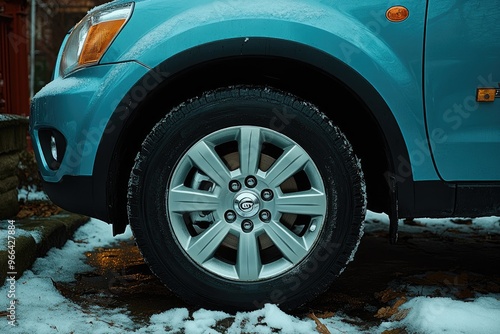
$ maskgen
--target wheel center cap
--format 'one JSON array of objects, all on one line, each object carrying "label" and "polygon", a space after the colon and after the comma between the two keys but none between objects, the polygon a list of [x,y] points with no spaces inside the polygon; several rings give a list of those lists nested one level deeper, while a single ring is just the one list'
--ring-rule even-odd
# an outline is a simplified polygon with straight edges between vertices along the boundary
[{"label": "wheel center cap", "polygon": [[234,208],[238,215],[246,218],[254,216],[259,210],[260,206],[260,202],[258,197],[254,193],[250,192],[242,192],[235,197],[234,202]]}]

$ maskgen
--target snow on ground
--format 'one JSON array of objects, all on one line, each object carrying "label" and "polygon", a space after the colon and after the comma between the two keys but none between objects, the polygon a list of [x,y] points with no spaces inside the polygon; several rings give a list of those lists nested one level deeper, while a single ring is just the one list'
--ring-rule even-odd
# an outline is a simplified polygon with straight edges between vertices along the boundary
[{"label": "snow on ground", "polygon": [[[493,216],[491,217],[482,217],[471,219],[466,217],[460,218],[444,218],[440,219],[432,218],[418,218],[414,219],[413,223],[399,223],[399,231],[413,233],[422,233],[428,231],[437,234],[443,234],[451,231],[455,237],[462,235],[466,236],[472,234],[477,235],[500,234],[500,217]],[[365,226],[365,232],[370,232],[383,229],[388,230],[389,219],[387,214],[368,211],[366,217],[367,223]]]},{"label": "snow on ground", "polygon": [[21,201],[27,202],[32,201],[45,201],[49,200],[49,199],[46,193],[37,189],[36,187],[32,186],[28,188],[25,187],[18,189],[18,200]]},{"label": "snow on ground", "polygon": [[[494,334],[500,332],[500,299],[491,297],[480,297],[473,301],[467,302],[438,297],[433,298],[427,297],[416,297],[406,303],[402,309],[410,309],[408,315],[401,321],[398,327],[404,327],[408,332],[425,333],[457,333]],[[383,323],[379,328],[394,328],[394,323]]]},{"label": "snow on ground", "polygon": [[[227,319],[233,324],[223,331],[228,334],[237,333],[312,333],[317,332],[315,320],[308,318],[300,318],[284,313],[277,305],[267,304],[261,309],[251,312],[242,312],[232,315],[217,311],[199,310],[191,314],[186,308],[173,309],[151,316],[147,324],[136,324],[124,309],[95,307],[90,309],[85,309],[61,295],[53,283],[73,281],[75,273],[84,272],[90,269],[85,260],[85,253],[97,247],[104,247],[133,236],[130,231],[113,238],[109,224],[93,219],[77,231],[73,241],[68,241],[62,249],[51,249],[44,258],[38,259],[32,268],[16,281],[9,281],[0,289],[1,305],[0,313],[4,315],[0,323],[0,333],[94,333],[182,333],[193,334],[218,333],[217,322]],[[388,329],[405,328],[408,333],[468,333],[489,334],[500,333],[500,296],[482,296],[470,301],[462,301],[444,297],[434,298],[420,296],[412,298],[400,307],[405,316],[397,320],[382,322],[379,326],[366,330],[345,322],[341,313],[319,321],[328,328],[330,333],[381,333]],[[418,221],[429,229],[436,228],[438,232],[461,229],[465,232],[486,233],[500,233],[500,217],[486,217],[473,220],[473,224],[456,224],[447,219],[432,220],[428,219]],[[367,219],[367,231],[385,228],[388,223],[387,215],[369,212]],[[9,305],[14,300],[16,320],[13,327],[8,321]],[[4,298],[11,292],[14,283],[15,297]],[[402,229],[412,229],[412,226],[401,224]]]},{"label": "snow on ground", "polygon": [[[42,235],[41,231],[37,230],[33,230],[27,231],[29,230],[16,229],[16,237],[29,237],[31,236],[38,245],[42,239]],[[8,239],[7,235],[8,227],[9,224],[8,221],[0,221],[0,240],[6,240]],[[0,251],[7,251],[7,243],[6,241],[4,242],[0,242]]]}]

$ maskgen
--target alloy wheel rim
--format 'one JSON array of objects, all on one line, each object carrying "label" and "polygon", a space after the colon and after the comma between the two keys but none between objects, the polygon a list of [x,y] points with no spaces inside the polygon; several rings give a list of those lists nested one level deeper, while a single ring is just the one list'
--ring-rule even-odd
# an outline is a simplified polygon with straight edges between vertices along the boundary
[{"label": "alloy wheel rim", "polygon": [[182,156],[174,169],[167,190],[167,213],[176,240],[185,253],[192,261],[212,274],[236,281],[256,281],[278,276],[296,266],[308,255],[318,239],[323,228],[327,209],[327,199],[323,180],[313,160],[302,147],[285,135],[270,129],[254,126],[239,126],[227,128],[211,133],[198,141]]}]

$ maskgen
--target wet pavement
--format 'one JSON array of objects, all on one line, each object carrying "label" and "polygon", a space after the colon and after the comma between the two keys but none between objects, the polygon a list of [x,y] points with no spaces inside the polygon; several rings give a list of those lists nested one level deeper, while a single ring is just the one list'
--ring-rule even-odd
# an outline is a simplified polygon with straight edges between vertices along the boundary
[{"label": "wet pavement", "polygon": [[86,254],[87,263],[96,269],[90,272],[76,274],[76,283],[55,283],[58,290],[65,296],[85,308],[95,305],[111,308],[124,308],[128,310],[134,321],[147,323],[151,315],[173,308],[184,307],[190,307],[172,294],[149,269],[134,241],[131,239],[126,241],[122,241],[106,248],[98,248]]},{"label": "wet pavement", "polygon": [[[397,313],[397,306],[405,302],[406,298],[418,295],[438,297],[446,296],[464,300],[484,294],[500,294],[500,234],[469,234],[451,230],[444,233],[423,232],[419,233],[400,232],[399,242],[395,245],[389,244],[387,232],[383,229],[365,233],[354,260],[326,293],[294,312],[298,315],[314,314],[319,317],[328,317],[334,314],[346,314],[346,320],[359,326],[369,328]],[[151,315],[175,308],[185,307],[191,310],[190,306],[172,294],[149,270],[134,242],[132,238],[105,248],[100,248],[86,254],[88,262],[95,270],[78,274],[74,283],[54,283],[61,293],[86,309],[96,305],[104,307],[126,309],[137,323],[147,323]]]}]

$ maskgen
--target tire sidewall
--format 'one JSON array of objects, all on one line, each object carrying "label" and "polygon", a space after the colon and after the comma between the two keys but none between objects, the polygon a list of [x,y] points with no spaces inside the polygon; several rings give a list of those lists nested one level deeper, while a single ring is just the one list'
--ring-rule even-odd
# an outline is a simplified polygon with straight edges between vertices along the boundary
[{"label": "tire sidewall", "polygon": [[[144,201],[135,207],[137,216],[142,223],[138,228],[132,227],[137,238],[150,240],[147,252],[142,252],[156,274],[179,294],[192,301],[198,300],[206,306],[211,304],[215,307],[230,305],[239,309],[255,309],[267,303],[280,304],[284,309],[298,307],[306,298],[305,294],[316,296],[343,270],[351,255],[354,232],[359,228],[359,223],[353,220],[356,208],[353,202],[357,190],[349,172],[348,147],[344,147],[345,140],[313,106],[301,103],[284,94],[270,94],[266,96],[245,95],[221,97],[214,93],[202,99],[194,100],[169,114],[155,128],[149,138],[149,147],[146,154],[142,154],[142,174],[135,194]],[[302,261],[289,271],[275,277],[255,282],[239,282],[214,275],[192,261],[178,243],[168,219],[168,189],[173,171],[190,147],[207,135],[225,128],[244,125],[262,127],[277,131],[293,140],[308,153],[318,169],[324,182],[327,198],[327,212],[322,230],[315,245]]]}]

